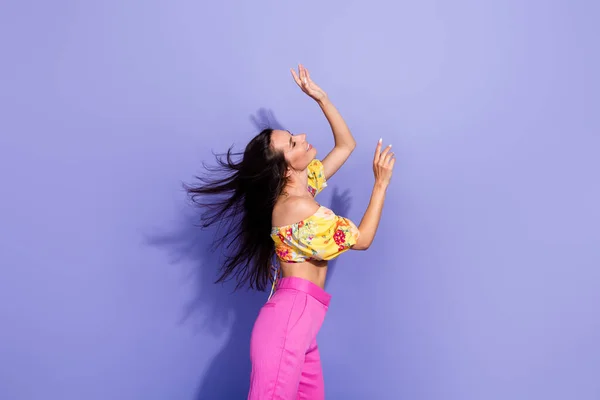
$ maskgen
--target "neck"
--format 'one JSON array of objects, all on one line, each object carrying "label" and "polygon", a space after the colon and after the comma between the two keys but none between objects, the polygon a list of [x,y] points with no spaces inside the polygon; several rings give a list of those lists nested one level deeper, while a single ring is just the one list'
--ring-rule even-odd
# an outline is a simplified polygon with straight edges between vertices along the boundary
[{"label": "neck", "polygon": [[286,186],[285,191],[291,196],[304,196],[308,194],[308,189],[307,191],[308,184],[308,180],[307,171],[305,170],[303,171],[294,171],[290,177]]}]

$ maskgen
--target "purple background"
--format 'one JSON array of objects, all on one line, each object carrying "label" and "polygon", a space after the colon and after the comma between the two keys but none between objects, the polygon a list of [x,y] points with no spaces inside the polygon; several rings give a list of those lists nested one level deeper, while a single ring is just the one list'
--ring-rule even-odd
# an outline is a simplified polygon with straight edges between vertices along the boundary
[{"label": "purple background", "polygon": [[248,378],[248,341],[251,325],[267,293],[228,295],[231,288],[212,285],[218,256],[207,251],[210,235],[194,229],[181,185],[201,170],[201,162],[234,143],[239,150],[267,119],[295,132],[306,132],[323,157],[334,142],[320,109],[294,85],[288,69],[303,62],[344,115],[359,145],[344,169],[330,181],[320,200],[359,222],[368,202],[372,179],[371,156],[378,137],[393,145],[399,159],[376,241],[368,252],[351,252],[337,261],[327,287],[334,299],[319,338],[329,399],[495,400],[600,399],[600,165],[598,20],[600,7],[595,1],[491,1],[347,2],[202,2],[186,0],[109,1],[89,2],[63,1],[3,1],[0,7],[1,86],[0,91],[0,165],[2,173],[0,307],[0,399],[244,399]]}]

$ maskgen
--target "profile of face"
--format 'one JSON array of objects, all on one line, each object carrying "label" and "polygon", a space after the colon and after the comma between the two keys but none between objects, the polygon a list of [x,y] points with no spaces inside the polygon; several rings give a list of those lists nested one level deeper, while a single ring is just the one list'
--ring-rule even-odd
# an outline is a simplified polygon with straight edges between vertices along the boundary
[{"label": "profile of face", "polygon": [[307,141],[306,134],[299,134],[295,135],[285,130],[273,130],[271,137],[271,144],[275,150],[280,151],[284,154],[285,159],[292,170],[299,171],[305,170],[311,161],[316,158],[317,150]]}]

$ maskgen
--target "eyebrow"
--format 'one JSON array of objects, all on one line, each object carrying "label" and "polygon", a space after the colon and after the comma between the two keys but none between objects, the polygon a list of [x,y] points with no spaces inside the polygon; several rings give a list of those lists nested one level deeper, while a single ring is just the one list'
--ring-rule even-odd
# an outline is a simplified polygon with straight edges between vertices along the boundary
[{"label": "eyebrow", "polygon": [[292,145],[292,136],[293,136],[290,131],[286,131],[290,134],[289,144],[290,148]]}]

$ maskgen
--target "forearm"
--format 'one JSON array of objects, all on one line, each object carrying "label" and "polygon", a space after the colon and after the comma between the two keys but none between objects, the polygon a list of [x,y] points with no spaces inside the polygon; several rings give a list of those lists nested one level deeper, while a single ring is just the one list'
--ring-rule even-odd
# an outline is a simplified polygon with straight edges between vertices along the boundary
[{"label": "forearm", "polygon": [[381,184],[376,182],[373,189],[368,207],[367,208],[358,228],[360,233],[357,242],[353,248],[357,250],[366,250],[371,245],[373,241],[380,222],[383,207],[386,194],[387,185]]},{"label": "forearm", "polygon": [[329,99],[326,96],[324,99],[317,101],[325,116],[329,123],[333,133],[335,146],[339,148],[347,148],[352,150],[356,147],[356,143],[347,125],[339,112]]}]

